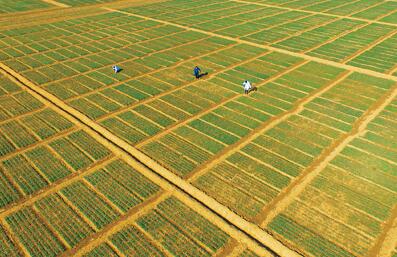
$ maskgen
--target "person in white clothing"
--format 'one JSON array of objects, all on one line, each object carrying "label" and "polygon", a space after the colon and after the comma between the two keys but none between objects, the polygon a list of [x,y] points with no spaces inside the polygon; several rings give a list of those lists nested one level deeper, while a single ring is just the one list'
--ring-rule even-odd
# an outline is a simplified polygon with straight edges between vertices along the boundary
[{"label": "person in white clothing", "polygon": [[249,81],[247,80],[243,82],[244,92],[246,94],[248,94],[252,88],[252,87]]}]

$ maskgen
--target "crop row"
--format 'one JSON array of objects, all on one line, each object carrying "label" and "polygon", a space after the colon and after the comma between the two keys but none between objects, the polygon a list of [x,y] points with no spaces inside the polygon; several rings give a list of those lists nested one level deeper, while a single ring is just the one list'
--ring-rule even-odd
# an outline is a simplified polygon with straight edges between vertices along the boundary
[{"label": "crop row", "polygon": [[20,252],[14,244],[9,236],[8,236],[3,228],[4,227],[0,227],[0,241],[1,243],[0,248],[0,252],[5,256],[14,257],[18,257],[22,256],[20,253]]},{"label": "crop row", "polygon": [[78,242],[85,238],[94,232],[92,228],[79,216],[75,213],[73,209],[64,202],[61,197],[56,194],[52,194],[42,199],[35,203],[35,207],[36,206],[39,213],[45,218],[46,222],[54,228],[58,234],[62,236],[69,245],[71,247],[75,246]]},{"label": "crop row", "polygon": [[75,18],[55,22],[5,30],[0,32],[1,37],[0,41],[3,47],[10,46],[15,46],[19,49],[27,49],[25,48],[18,48],[19,46],[28,45],[33,49],[40,50],[47,50],[54,47],[70,46],[74,43],[79,42],[79,40],[72,41],[72,44],[68,44],[64,39],[68,39],[73,40],[73,36],[78,34],[89,35],[93,32],[98,31],[98,35],[108,34],[109,35],[120,34],[122,30],[123,33],[132,31],[126,28],[130,25],[139,28],[151,27],[149,26],[156,23],[149,21],[143,21],[143,19],[129,16],[119,13],[114,12],[112,13],[108,13],[96,15],[89,15],[85,17]]},{"label": "crop row", "polygon": [[364,18],[365,19],[375,20],[382,16],[384,16],[388,14],[388,13],[392,13],[397,7],[397,3],[395,2],[385,2],[365,10],[364,11],[353,14],[352,17]]},{"label": "crop row", "polygon": [[138,229],[133,226],[129,225],[122,230],[118,232],[110,237],[110,241],[115,245],[120,252],[127,256],[137,255],[142,256],[153,256],[160,257],[165,256],[162,251],[157,248],[145,234]]},{"label": "crop row", "polygon": [[162,246],[175,255],[192,256],[210,256],[226,244],[229,236],[208,221],[175,198],[171,197],[159,204],[156,209],[145,215],[137,220],[137,224],[148,233],[156,240],[160,242]]},{"label": "crop row", "polygon": [[20,0],[22,1],[18,1],[18,3],[14,2],[4,2],[0,11],[0,14],[13,13],[19,12],[30,11],[38,9],[43,9],[52,7],[52,5],[42,1],[38,0],[32,0],[34,1],[28,0]]},{"label": "crop row", "polygon": [[[267,29],[261,30],[259,32],[251,34],[247,36],[243,37],[243,39],[254,42],[262,44],[271,44],[277,41],[285,39],[296,33],[310,29],[315,27],[321,24],[326,24],[335,20],[335,18],[321,15],[313,15],[309,17],[307,13],[303,13],[292,11],[287,13],[283,13],[277,16],[282,16],[285,20],[281,19],[280,21],[276,15],[273,22],[270,16],[270,21],[267,20],[263,22],[258,21],[254,21],[260,29],[261,28],[268,26],[271,28]],[[277,24],[282,23],[279,25]]]},{"label": "crop row", "polygon": [[394,27],[390,26],[375,24],[370,24],[366,26],[348,34],[322,46],[311,51],[307,54],[314,56],[338,62],[342,62],[362,49],[363,49],[375,41],[385,36],[394,30]]},{"label": "crop row", "polygon": [[119,257],[109,245],[105,243],[103,243],[93,249],[88,253],[83,256],[85,257],[101,257],[105,256],[112,257]]},{"label": "crop row", "polygon": [[397,55],[395,51],[394,52],[394,47],[397,43],[397,37],[396,35],[382,42],[348,62],[348,64],[355,66],[373,70],[380,72],[384,72],[385,73],[392,70],[395,66],[397,61]]},{"label": "crop row", "polygon": [[26,91],[22,91],[9,95],[11,94],[4,95],[0,97],[1,101],[1,121],[7,120],[19,115],[25,114],[43,107],[43,104]]},{"label": "crop row", "polygon": [[313,29],[303,33],[296,36],[291,37],[276,44],[273,46],[296,52],[303,52],[311,49],[341,34],[359,27],[366,23],[359,21],[347,19],[341,19]]},{"label": "crop row", "polygon": [[220,10],[228,7],[239,6],[243,6],[244,4],[228,2],[223,0],[219,0],[208,2],[200,0],[201,1],[187,1],[183,2],[179,1],[166,1],[162,3],[150,4],[137,7],[131,7],[123,9],[123,11],[135,13],[151,17],[155,17],[161,19],[172,19],[172,15],[174,14],[174,19],[186,16],[186,14],[192,11],[197,14]]},{"label": "crop row", "polygon": [[252,220],[263,209],[264,203],[251,195],[240,189],[241,188],[234,187],[222,178],[221,178],[215,173],[211,172],[207,172],[192,183],[198,188],[212,197],[222,204],[226,206],[243,217],[248,220]]},{"label": "crop row", "polygon": [[56,256],[62,252],[66,249],[65,247],[54,234],[52,234],[49,228],[44,225],[40,219],[35,211],[31,208],[25,208],[6,217],[6,222],[12,227],[14,232],[16,236],[26,249],[32,257],[51,257]]}]

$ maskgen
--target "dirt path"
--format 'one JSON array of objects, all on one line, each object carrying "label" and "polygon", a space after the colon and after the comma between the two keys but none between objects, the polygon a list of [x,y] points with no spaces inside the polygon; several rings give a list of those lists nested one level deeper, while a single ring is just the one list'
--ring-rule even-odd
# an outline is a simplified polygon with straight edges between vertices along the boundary
[{"label": "dirt path", "polygon": [[317,160],[313,163],[295,180],[278,195],[262,212],[258,218],[261,222],[261,227],[263,228],[289,205],[311,182],[329,163],[333,159],[354,139],[363,134],[367,125],[389,104],[390,104],[397,95],[397,85],[391,89],[360,117],[355,123],[351,132],[343,136],[326,149]]},{"label": "dirt path", "polygon": [[[353,71],[372,76],[392,80],[397,82],[397,76],[395,76],[378,72],[349,65],[327,60],[321,58],[315,57],[300,53],[298,53],[270,46],[266,46],[248,41],[227,36],[220,35],[216,33],[210,32],[203,30],[189,27],[171,22],[161,20],[127,12],[117,10],[111,8],[103,7],[103,9],[116,12],[123,13],[128,15],[150,20],[178,27],[197,32],[226,39],[240,43],[251,45],[256,47],[289,55],[306,59],[307,60],[314,61],[323,64],[329,65],[335,67],[341,68],[346,70]],[[238,0],[232,0],[235,1],[240,1]]]},{"label": "dirt path", "polygon": [[397,24],[385,22],[378,21],[359,18],[342,15],[338,15],[320,12],[305,10],[295,8],[291,8],[282,6],[274,5],[269,4],[252,2],[241,0],[230,0],[233,2],[243,3],[247,3],[268,7],[279,8],[288,10],[293,11],[297,11],[301,12],[310,13],[328,16],[342,18],[354,20],[362,21],[370,23],[375,23],[379,24],[392,26],[397,27]]},{"label": "dirt path", "polygon": [[70,7],[69,5],[57,2],[53,0],[41,0],[41,1],[54,5],[59,7],[66,8]]},{"label": "dirt path", "polygon": [[[67,114],[67,116],[80,123],[82,127],[86,127],[90,135],[94,137],[97,141],[106,146],[115,153],[116,156],[119,156],[142,174],[163,188],[176,192],[181,190],[188,199],[192,198],[196,200],[196,207],[202,207],[207,211],[213,213],[212,223],[215,218],[224,222],[220,223],[222,230],[227,231],[233,228],[235,233],[241,233],[250,243],[254,245],[258,242],[264,246],[269,248],[282,257],[295,257],[300,256],[298,253],[288,248],[256,225],[245,220],[217,201],[192,185],[166,169],[160,165],[155,161],[120,138],[116,136],[81,113],[67,105],[62,101],[28,80],[2,63],[0,63],[0,68],[4,69],[9,75],[14,77],[28,88],[35,92],[54,106]],[[64,256],[70,256],[75,251],[69,251]],[[87,244],[84,248],[81,244],[82,249],[90,249]],[[109,233],[110,227],[108,231],[102,233]],[[138,160],[140,164],[133,160]],[[118,227],[122,226],[119,223]],[[145,164],[144,167],[141,163]]]}]

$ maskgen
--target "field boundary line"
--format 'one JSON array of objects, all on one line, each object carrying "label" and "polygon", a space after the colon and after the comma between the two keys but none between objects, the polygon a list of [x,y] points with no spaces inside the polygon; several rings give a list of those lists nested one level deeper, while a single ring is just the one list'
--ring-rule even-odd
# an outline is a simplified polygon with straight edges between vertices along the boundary
[{"label": "field boundary line", "polygon": [[[235,226],[250,239],[259,243],[282,257],[301,257],[300,254],[290,249],[258,226],[242,218],[231,210],[178,176],[170,171],[166,169],[148,156],[135,148],[122,139],[116,136],[84,115],[73,108],[67,105],[62,101],[36,85],[1,62],[0,67],[20,81],[27,87],[55,106],[63,111],[89,129],[91,134],[95,135],[95,138],[101,143],[112,147],[109,149],[115,149],[118,156],[131,156],[140,162],[138,163],[130,161],[134,167],[145,164],[146,168],[146,172],[140,172],[144,175],[160,186],[165,184],[170,185],[172,191],[176,191],[180,190],[198,202],[197,205],[201,207],[200,203],[216,214],[214,217],[223,220],[227,226]],[[221,228],[225,227],[224,222]]]},{"label": "field boundary line", "polygon": [[292,109],[281,114],[272,117],[267,121],[261,124],[260,126],[253,130],[246,136],[242,138],[236,143],[225,148],[218,155],[211,159],[207,163],[203,163],[196,171],[192,171],[193,175],[188,178],[188,181],[192,181],[194,180],[209,170],[213,167],[225,160],[233,154],[237,152],[247,145],[251,143],[254,139],[260,136],[265,132],[269,130],[287,119],[291,116],[296,114],[300,112],[304,109],[304,105],[306,104],[330,89],[335,85],[344,79],[352,73],[345,70],[337,79],[317,90],[305,97],[299,100],[294,104]]},{"label": "field boundary line", "polygon": [[66,4],[60,3],[54,0],[42,0],[40,1],[45,2],[56,6],[58,7],[60,7],[67,8],[72,6]]},{"label": "field boundary line", "polygon": [[[154,141],[167,134],[171,131],[180,127],[187,124],[192,121],[198,119],[203,116],[222,106],[226,103],[230,102],[242,96],[241,94],[237,94],[227,99],[225,99],[214,105],[190,117],[163,130],[159,133],[136,144],[135,147],[138,148],[142,147]],[[267,79],[263,80],[257,84],[258,87],[277,79],[282,76],[308,63],[308,61],[302,61],[297,64],[293,65],[289,67],[285,70]],[[214,124],[210,125],[217,127],[222,130],[237,137],[240,137]],[[248,62],[252,60],[247,60]],[[209,123],[204,121],[202,122]],[[244,63],[240,63],[240,65]]]},{"label": "field boundary line", "polygon": [[372,42],[372,43],[368,45],[364,48],[362,48],[358,51],[356,52],[352,55],[348,57],[341,61],[344,63],[344,64],[352,60],[357,57],[363,53],[368,51],[380,44],[386,40],[397,34],[397,29],[396,29]]},{"label": "field boundary line", "polygon": [[[375,23],[379,24],[392,26],[397,27],[397,24],[372,20],[365,19],[361,18],[352,17],[344,15],[339,15],[327,13],[318,12],[316,11],[312,11],[300,9],[286,7],[273,5],[262,3],[253,2],[249,2],[244,0],[230,0],[233,2],[248,3],[256,5],[271,7],[284,9],[292,11],[296,11],[310,13],[328,16],[336,17],[340,18],[344,18],[354,20],[364,21],[370,23]],[[333,8],[332,8],[328,10],[335,9]]]},{"label": "field boundary line", "polygon": [[355,138],[365,133],[366,126],[389,104],[390,104],[397,95],[397,85],[395,85],[385,93],[373,104],[369,107],[353,125],[352,130],[348,133],[346,133],[334,141],[331,145],[324,149],[321,155],[309,166],[293,181],[264,209],[258,218],[261,223],[261,227],[264,228],[269,223],[291,203],[312,181],[330,162],[332,160]]},{"label": "field boundary line", "polygon": [[[352,71],[376,77],[390,80],[397,81],[397,76],[390,75],[383,73],[378,72],[367,69],[357,67],[350,65],[324,59],[308,55],[301,53],[294,52],[270,46],[260,44],[228,36],[225,36],[215,33],[178,24],[171,22],[161,20],[141,15],[118,10],[110,8],[102,8],[109,11],[122,13],[137,17],[144,18],[148,19],[153,21],[160,22],[189,30],[198,32],[206,34],[213,36],[222,38],[240,43],[246,44],[260,48],[297,57],[316,62],[347,70]],[[231,0],[234,1],[242,1],[240,0]]]},{"label": "field boundary line", "polygon": [[369,257],[373,256],[382,257],[387,257],[391,256],[392,253],[397,245],[397,206],[396,204],[392,210],[392,213],[389,219],[383,224],[383,228],[381,233],[373,247],[368,252],[367,256]]}]

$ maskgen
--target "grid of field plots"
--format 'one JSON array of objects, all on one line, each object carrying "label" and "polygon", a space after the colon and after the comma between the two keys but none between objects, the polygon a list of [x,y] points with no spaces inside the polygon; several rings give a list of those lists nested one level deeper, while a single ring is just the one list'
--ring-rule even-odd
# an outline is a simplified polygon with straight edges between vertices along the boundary
[{"label": "grid of field plots", "polygon": [[[393,0],[134,0],[129,1],[93,0],[18,1],[0,0],[0,256],[88,256],[236,256],[397,257],[397,2]],[[244,96],[242,83],[248,79],[258,90]],[[192,74],[196,65],[209,74],[197,81]],[[268,241],[249,228],[258,229],[273,240]],[[115,74],[111,67],[116,64],[123,69]]]}]

